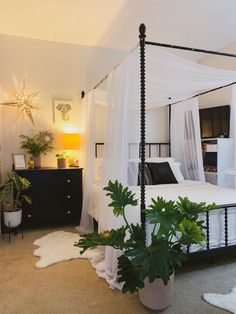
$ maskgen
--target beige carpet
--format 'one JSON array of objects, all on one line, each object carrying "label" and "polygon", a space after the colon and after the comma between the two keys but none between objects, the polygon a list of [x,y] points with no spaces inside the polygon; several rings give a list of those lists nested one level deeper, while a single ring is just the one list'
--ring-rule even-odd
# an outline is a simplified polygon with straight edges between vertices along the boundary
[{"label": "beige carpet", "polygon": [[[74,232],[74,228],[62,228],[58,229],[50,229],[38,231],[25,232],[25,238],[22,240],[20,236],[13,238],[12,243],[8,244],[7,240],[4,241],[0,239],[0,314],[76,314],[117,313],[128,314],[154,313],[147,310],[140,304],[136,295],[124,295],[119,291],[109,289],[104,280],[97,277],[94,270],[88,261],[80,259],[63,262],[44,269],[38,270],[34,266],[38,258],[32,256],[33,249],[35,248],[32,244],[34,240],[50,232],[57,230],[62,230]],[[175,296],[173,305],[162,313],[167,314],[210,314],[227,313],[208,304],[201,300],[201,295],[206,292],[227,293],[232,287],[236,286],[236,263],[228,262],[224,266],[222,262],[211,266],[190,270],[177,274],[175,284]]]}]

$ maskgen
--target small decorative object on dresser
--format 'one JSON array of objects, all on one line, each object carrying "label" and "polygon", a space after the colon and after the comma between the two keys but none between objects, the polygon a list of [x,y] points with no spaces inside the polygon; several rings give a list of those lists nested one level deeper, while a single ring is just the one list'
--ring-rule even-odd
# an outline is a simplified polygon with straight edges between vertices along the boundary
[{"label": "small decorative object on dresser", "polygon": [[156,199],[152,199],[152,203],[146,211],[147,221],[151,229],[151,233],[147,232],[147,236],[141,225],[129,223],[126,216],[125,209],[126,206],[136,206],[138,202],[133,193],[116,181],[113,183],[109,181],[108,186],[103,189],[108,192],[106,195],[111,197],[112,202],[108,205],[113,208],[113,213],[116,217],[121,216],[125,224],[119,229],[107,230],[101,233],[93,233],[81,235],[82,239],[74,245],[83,249],[81,254],[90,248],[94,248],[98,246],[109,246],[121,250],[122,254],[118,258],[118,282],[123,282],[122,292],[132,292],[139,291],[139,299],[145,306],[154,310],[162,310],[168,307],[172,301],[174,273],[176,267],[180,267],[187,254],[184,254],[183,247],[189,247],[193,244],[199,244],[205,240],[205,236],[203,232],[203,221],[198,221],[198,214],[202,213],[211,209],[216,208],[216,204],[208,205],[204,203],[194,203],[185,198],[179,197],[179,201],[165,201],[161,196]]},{"label": "small decorative object on dresser", "polygon": [[21,224],[22,214],[22,207],[23,201],[31,205],[31,198],[25,194],[25,191],[28,190],[31,185],[28,179],[19,176],[15,171],[11,171],[13,172],[8,173],[8,176],[4,184],[0,188],[0,204],[2,205],[3,209],[4,222],[7,227],[11,228],[15,228]]},{"label": "small decorative object on dresser", "polygon": [[82,168],[66,168],[62,169],[54,168],[47,168],[41,167],[43,168],[28,170],[30,169],[22,170],[17,170],[17,173],[21,176],[28,179],[32,183],[32,187],[29,192],[32,199],[32,205],[28,204],[23,212],[22,220],[23,219],[24,228],[46,226],[73,224],[77,225],[80,220],[82,205]]},{"label": "small decorative object on dresser", "polygon": [[64,152],[56,154],[57,160],[57,164],[58,168],[66,168],[67,166],[67,160],[68,154],[67,156],[66,152]]},{"label": "small decorative object on dresser", "polygon": [[41,155],[50,152],[53,148],[53,143],[54,139],[53,134],[47,131],[43,131],[38,133],[31,137],[30,137],[26,135],[20,135],[21,140],[22,138],[21,145],[21,149],[25,149],[27,153],[31,154],[34,161],[34,168],[40,168],[41,166]]},{"label": "small decorative object on dresser", "polygon": [[23,154],[14,154],[13,152],[12,156],[13,160],[13,165],[15,170],[18,169],[23,169],[27,168],[26,166],[25,155]]}]

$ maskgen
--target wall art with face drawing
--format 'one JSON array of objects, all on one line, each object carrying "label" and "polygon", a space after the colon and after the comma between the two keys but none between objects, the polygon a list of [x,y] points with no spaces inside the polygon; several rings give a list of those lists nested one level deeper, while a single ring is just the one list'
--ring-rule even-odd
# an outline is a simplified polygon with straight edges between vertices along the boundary
[{"label": "wall art with face drawing", "polygon": [[53,122],[56,123],[68,123],[72,122],[73,111],[74,107],[73,100],[68,98],[62,99],[57,98],[53,98]]}]

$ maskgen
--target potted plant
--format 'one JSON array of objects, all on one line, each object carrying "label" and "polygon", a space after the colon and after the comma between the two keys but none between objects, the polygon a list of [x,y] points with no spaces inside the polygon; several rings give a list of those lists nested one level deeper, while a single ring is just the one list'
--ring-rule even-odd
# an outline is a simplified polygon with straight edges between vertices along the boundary
[{"label": "potted plant", "polygon": [[116,230],[108,230],[101,233],[95,233],[81,235],[82,239],[74,245],[82,249],[81,254],[83,254],[87,249],[99,246],[109,246],[121,250],[121,254],[118,260],[118,281],[123,283],[122,292],[132,292],[139,291],[139,297],[142,303],[149,308],[156,310],[162,310],[170,305],[172,300],[174,272],[176,267],[180,267],[182,263],[186,258],[187,254],[184,248],[189,247],[193,244],[201,244],[205,239],[203,221],[198,220],[198,215],[211,209],[216,208],[216,204],[207,205],[204,203],[196,203],[192,202],[186,198],[179,197],[178,201],[166,201],[161,197],[152,200],[151,204],[145,212],[148,222],[152,228],[150,239],[146,241],[146,236],[145,232],[140,225],[129,223],[125,214],[125,208],[127,205],[136,206],[138,203],[133,193],[116,181],[113,184],[110,180],[107,187],[103,188],[113,201],[108,205],[113,208],[113,214],[116,216],[122,216],[124,220],[124,225]]},{"label": "potted plant", "polygon": [[24,193],[31,185],[29,181],[25,178],[19,176],[16,172],[12,171],[8,175],[7,179],[4,184],[0,188],[0,203],[3,207],[4,222],[7,227],[14,228],[20,225],[22,217],[22,205],[23,201],[27,202],[27,203],[31,204],[31,198]]},{"label": "potted plant", "polygon": [[57,160],[57,164],[58,168],[66,168],[67,166],[67,162],[68,154],[67,156],[66,152],[62,152],[57,154],[56,153]]},{"label": "potted plant", "polygon": [[49,142],[49,143],[42,140],[40,133],[38,133],[31,137],[30,137],[26,135],[20,135],[21,140],[22,138],[21,145],[21,149],[24,149],[27,153],[31,154],[32,157],[34,161],[34,167],[36,168],[40,168],[41,166],[41,155],[47,153],[53,149],[53,145]]}]

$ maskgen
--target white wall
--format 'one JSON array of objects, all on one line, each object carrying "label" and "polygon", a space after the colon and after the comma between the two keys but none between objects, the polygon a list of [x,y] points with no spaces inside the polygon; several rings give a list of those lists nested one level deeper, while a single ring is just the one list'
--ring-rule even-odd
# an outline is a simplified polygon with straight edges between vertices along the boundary
[{"label": "white wall", "polygon": [[[9,171],[12,166],[11,154],[20,152],[19,145],[19,135],[23,133],[29,135],[41,130],[50,130],[55,133],[62,134],[64,129],[65,125],[53,123],[52,97],[68,97],[73,99],[75,107],[74,112],[75,121],[72,126],[79,131],[80,125],[80,104],[81,100],[80,95],[82,90],[88,91],[94,87],[98,81],[118,63],[124,55],[124,52],[100,48],[92,48],[75,45],[58,43],[40,40],[27,39],[19,37],[0,35],[0,57],[1,83],[0,100],[9,99],[9,92],[12,87],[19,86],[25,76],[29,90],[41,90],[37,100],[40,110],[34,111],[33,115],[35,122],[35,127],[26,119],[17,119],[17,113],[15,108],[4,106],[2,110],[3,115],[0,129],[0,136],[2,130],[2,154],[3,168],[4,172]],[[43,166],[56,166],[55,150],[43,158]]]},{"label": "white wall", "polygon": [[[169,142],[168,116],[168,107],[161,107],[163,108],[148,109],[146,112],[146,142],[150,142],[154,143],[161,142]],[[137,111],[131,111],[129,118],[129,134],[127,135],[129,139],[129,143],[140,143],[140,114],[139,110]],[[103,106],[97,106],[96,111],[96,142],[104,142],[105,130],[105,118],[104,114],[105,110]],[[132,158],[138,156],[138,145],[131,145],[130,148],[130,157]],[[163,148],[163,153],[168,153],[168,148],[165,152]],[[155,147],[153,147],[153,154],[155,154]]]}]

